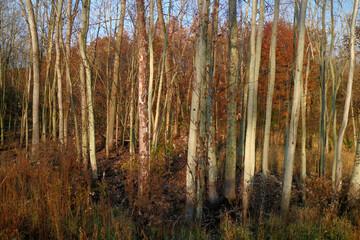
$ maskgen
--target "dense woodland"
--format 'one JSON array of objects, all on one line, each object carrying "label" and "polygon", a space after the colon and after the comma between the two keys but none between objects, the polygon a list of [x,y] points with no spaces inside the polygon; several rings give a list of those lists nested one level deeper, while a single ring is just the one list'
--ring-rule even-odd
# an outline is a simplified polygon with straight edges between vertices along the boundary
[{"label": "dense woodland", "polygon": [[360,65],[360,28],[358,14],[359,0],[211,0],[0,0],[0,239],[360,239]]}]

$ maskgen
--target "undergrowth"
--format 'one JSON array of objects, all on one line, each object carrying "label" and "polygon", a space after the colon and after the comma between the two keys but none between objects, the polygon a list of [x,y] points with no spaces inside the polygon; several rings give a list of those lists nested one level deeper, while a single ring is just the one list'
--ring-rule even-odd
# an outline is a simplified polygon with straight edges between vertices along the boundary
[{"label": "undergrowth", "polygon": [[[228,204],[220,193],[220,205],[211,207],[205,204],[203,220],[201,224],[186,225],[183,218],[183,211],[185,203],[185,172],[184,149],[177,149],[171,154],[171,147],[163,152],[159,152],[152,163],[150,194],[148,202],[137,198],[136,157],[131,164],[127,158],[114,169],[109,168],[105,163],[100,166],[105,174],[96,181],[91,180],[91,175],[86,171],[73,148],[67,148],[54,144],[39,147],[34,154],[23,151],[11,150],[0,153],[0,239],[360,239],[360,205],[349,207],[346,197],[346,190],[350,175],[345,173],[343,189],[335,202],[330,180],[310,174],[305,187],[294,179],[290,212],[286,220],[279,216],[281,196],[281,173],[270,174],[265,183],[264,191],[260,173],[255,176],[248,218],[243,218],[240,199],[232,204]],[[346,168],[352,169],[351,163]],[[262,202],[261,196],[266,197]]]}]

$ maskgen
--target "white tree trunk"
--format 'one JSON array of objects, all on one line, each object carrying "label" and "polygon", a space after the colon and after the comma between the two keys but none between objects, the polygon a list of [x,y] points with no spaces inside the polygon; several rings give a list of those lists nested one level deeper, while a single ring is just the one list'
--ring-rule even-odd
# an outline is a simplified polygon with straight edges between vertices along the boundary
[{"label": "white tree trunk", "polygon": [[291,194],[291,190],[293,175],[293,169],[295,153],[297,137],[298,123],[299,116],[300,112],[300,100],[302,89],[301,82],[303,67],[304,50],[305,36],[305,25],[307,5],[307,0],[302,0],[301,2],[298,29],[298,43],[297,50],[295,71],[294,82],[294,89],[291,115],[289,131],[286,143],[284,163],[283,184],[281,207],[281,211],[283,216],[285,216],[289,209]]},{"label": "white tree trunk", "polygon": [[56,54],[55,67],[57,79],[57,96],[58,100],[59,120],[59,139],[61,144],[64,144],[64,122],[63,107],[62,86],[62,75],[60,67],[60,39],[58,38],[63,37],[60,35],[61,21],[60,23],[63,4],[63,0],[59,0],[57,7],[56,13],[55,34],[55,42]]},{"label": "white tree trunk", "polygon": [[33,77],[34,82],[33,87],[33,99],[32,104],[33,102],[32,111],[32,140],[33,150],[35,150],[34,146],[39,143],[40,138],[39,135],[39,96],[40,74],[40,68],[39,51],[39,47],[37,29],[37,25],[35,19],[33,7],[31,0],[25,0],[27,8],[31,34],[32,48],[32,55]]},{"label": "white tree trunk", "polygon": [[346,93],[344,110],[343,115],[342,124],[339,133],[337,145],[337,151],[336,174],[336,179],[335,183],[336,187],[336,191],[340,192],[342,183],[342,152],[343,140],[348,121],[348,117],[349,113],[352,90],[355,62],[355,30],[357,14],[358,12],[359,0],[355,0],[354,5],[351,24],[350,37],[350,59],[348,79]]},{"label": "white tree trunk", "polygon": [[250,41],[251,49],[251,54],[249,74],[249,91],[248,98],[247,121],[246,137],[245,150],[244,173],[244,177],[243,198],[243,208],[245,209],[244,214],[245,215],[248,208],[249,200],[249,192],[251,189],[252,182],[255,171],[256,154],[255,141],[256,137],[257,101],[258,81],[260,64],[261,51],[264,20],[264,12],[265,4],[264,0],[260,0],[259,24],[258,28],[258,32],[255,47],[256,18],[257,8],[257,3],[253,3],[252,15],[251,24],[251,37]]},{"label": "white tree trunk", "polygon": [[279,17],[279,6],[280,0],[275,0],[275,9],[271,37],[269,60],[270,58],[269,66],[269,70],[270,68],[268,79],[269,77],[269,82],[267,95],[266,110],[266,116],[264,134],[264,141],[262,161],[262,168],[263,174],[267,175],[268,170],[269,146],[270,132],[272,112],[272,108],[274,88],[275,83],[276,61],[277,31],[278,27]]},{"label": "white tree trunk", "polygon": [[92,77],[91,68],[86,52],[86,40],[89,24],[90,0],[83,0],[82,7],[82,13],[81,30],[79,36],[79,46],[83,64],[85,69],[86,77],[86,90],[88,113],[88,126],[89,148],[89,153],[93,179],[97,179],[97,166],[96,155],[95,134],[94,115],[92,93]]}]

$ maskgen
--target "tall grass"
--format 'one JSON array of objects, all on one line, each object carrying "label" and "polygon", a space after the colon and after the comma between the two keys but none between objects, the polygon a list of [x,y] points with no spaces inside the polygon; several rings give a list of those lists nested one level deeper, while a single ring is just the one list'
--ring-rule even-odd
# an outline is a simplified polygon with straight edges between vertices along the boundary
[{"label": "tall grass", "polygon": [[111,207],[105,197],[101,196],[99,201],[95,205],[91,199],[93,192],[89,176],[76,159],[76,153],[70,149],[62,149],[56,145],[43,146],[31,157],[24,152],[9,151],[1,156],[0,169],[0,239],[122,239],[131,239],[132,231],[131,221],[126,217],[122,211]]}]

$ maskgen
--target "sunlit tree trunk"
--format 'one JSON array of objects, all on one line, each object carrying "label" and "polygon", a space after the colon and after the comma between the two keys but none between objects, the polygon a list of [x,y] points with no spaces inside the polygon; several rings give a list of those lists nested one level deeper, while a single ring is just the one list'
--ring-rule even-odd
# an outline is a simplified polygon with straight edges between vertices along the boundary
[{"label": "sunlit tree trunk", "polygon": [[150,163],[149,158],[148,125],[148,119],[147,84],[146,71],[147,67],[146,32],[146,28],[144,2],[143,0],[136,0],[137,15],[138,45],[138,82],[139,86],[138,93],[138,100],[139,122],[139,160],[140,164],[139,169],[140,174],[139,179],[139,197],[146,197],[149,182],[149,165]]},{"label": "sunlit tree trunk", "polygon": [[95,136],[94,115],[92,93],[92,78],[91,67],[89,61],[87,57],[86,48],[86,41],[89,24],[90,0],[82,0],[82,9],[81,28],[79,36],[79,46],[83,64],[85,69],[86,77],[86,90],[88,113],[88,121],[89,153],[93,179],[97,179],[97,166],[96,155]]},{"label": "sunlit tree trunk", "polygon": [[[245,142],[246,128],[247,110],[246,105],[247,107],[248,93],[248,84],[245,77],[246,70],[245,72],[244,68],[245,62],[247,62],[243,60],[248,58],[244,56],[245,31],[242,31],[241,36],[240,50],[239,57],[240,61],[239,59],[240,70],[239,68],[240,75],[240,79],[241,83],[239,85],[240,90],[242,94],[241,99],[241,110],[240,129],[238,145],[238,159],[237,161],[240,166],[243,162],[244,156]],[[248,1],[246,8],[245,15],[245,17],[242,16],[242,11],[240,11],[241,15],[242,24],[242,28],[243,28],[247,25],[248,11],[249,13],[250,3],[252,1]]]},{"label": "sunlit tree trunk", "polygon": [[301,0],[300,7],[300,11],[298,26],[298,43],[297,48],[295,72],[294,81],[294,89],[291,115],[289,131],[286,142],[284,163],[283,184],[281,207],[281,212],[284,217],[287,214],[289,209],[291,194],[291,190],[293,175],[293,169],[295,153],[297,137],[298,123],[299,116],[300,112],[300,101],[302,89],[301,82],[303,66],[304,51],[305,37],[305,24],[307,5],[307,0]]},{"label": "sunlit tree trunk", "polygon": [[62,10],[63,4],[63,0],[59,0],[57,7],[56,13],[55,34],[55,45],[56,53],[55,68],[57,79],[57,97],[58,101],[59,119],[59,139],[61,144],[65,143],[64,142],[64,126],[63,107],[62,86],[62,73],[60,67],[60,38],[60,31],[61,25],[60,21]]},{"label": "sunlit tree trunk", "polygon": [[269,59],[270,59],[269,66],[269,82],[267,94],[266,111],[266,116],[264,134],[264,142],[262,160],[262,170],[264,175],[267,175],[268,169],[268,160],[270,132],[271,122],[272,108],[274,88],[275,83],[276,61],[277,32],[279,19],[279,4],[280,0],[275,0],[275,7],[273,24],[272,28],[270,48]]},{"label": "sunlit tree trunk", "polygon": [[31,0],[26,0],[25,2],[27,7],[29,23],[30,27],[31,35],[32,56],[33,76],[33,98],[32,105],[33,103],[32,110],[32,140],[33,150],[35,150],[34,146],[39,143],[40,138],[39,137],[39,100],[40,70],[39,47],[37,29],[37,25],[35,19],[33,6]]},{"label": "sunlit tree trunk", "polygon": [[213,3],[213,17],[211,29],[211,34],[209,50],[210,54],[208,76],[207,85],[207,97],[206,101],[207,107],[207,122],[206,120],[207,127],[206,131],[207,135],[208,173],[208,199],[211,204],[216,204],[218,201],[218,196],[216,187],[217,177],[217,167],[216,148],[215,133],[214,109],[213,105],[215,88],[214,76],[215,54],[216,54],[215,47],[218,31],[218,22],[219,4],[219,0],[215,0]]},{"label": "sunlit tree trunk", "polygon": [[108,134],[106,143],[108,146],[106,155],[109,156],[109,152],[114,149],[114,127],[116,110],[117,102],[117,96],[119,92],[119,82],[120,62],[121,48],[123,35],[124,23],[126,3],[126,0],[121,0],[121,5],[120,18],[118,28],[116,46],[115,51],[115,55],[113,75],[113,81],[112,81],[110,97],[109,102],[109,119],[107,129],[108,127]]},{"label": "sunlit tree trunk", "polygon": [[[243,200],[244,216],[246,216],[246,212],[248,208],[249,200],[249,194],[251,190],[253,177],[255,173],[256,151],[255,147],[257,116],[257,99],[258,83],[260,64],[261,51],[264,20],[264,12],[265,4],[264,0],[260,0],[259,24],[258,28],[258,32],[256,42],[256,50],[255,47],[255,43],[252,42],[255,36],[251,36],[251,45],[251,54],[249,80],[249,86],[247,122],[246,137],[245,150],[244,173],[244,177],[243,184],[244,182],[243,193]],[[252,17],[251,27],[252,35],[256,30],[255,22],[256,18],[257,4],[252,4],[256,7],[251,11],[256,11]],[[255,52],[255,55],[252,54]]]},{"label": "sunlit tree trunk", "polygon": [[350,31],[350,61],[348,79],[346,93],[344,109],[343,114],[342,124],[339,132],[337,146],[337,152],[336,175],[336,191],[339,192],[342,186],[342,152],[343,140],[348,121],[348,117],[349,113],[351,97],[352,93],[352,88],[354,75],[355,61],[355,30],[357,14],[358,12],[359,0],[354,0],[354,6],[352,16]]},{"label": "sunlit tree trunk", "polygon": [[[187,161],[186,184],[186,217],[186,222],[191,222],[193,219],[195,205],[196,201],[196,197],[200,197],[200,193],[196,191],[196,184],[203,173],[203,161],[199,157],[197,153],[198,137],[200,121],[201,110],[200,108],[201,94],[204,78],[206,79],[206,30],[206,13],[208,13],[209,0],[201,0],[198,2],[200,22],[199,23],[200,26],[196,42],[195,63],[195,69],[191,103],[190,122],[189,132],[188,151]],[[197,163],[199,167],[198,172],[196,170]],[[199,217],[199,210],[197,213],[197,217]]]}]

